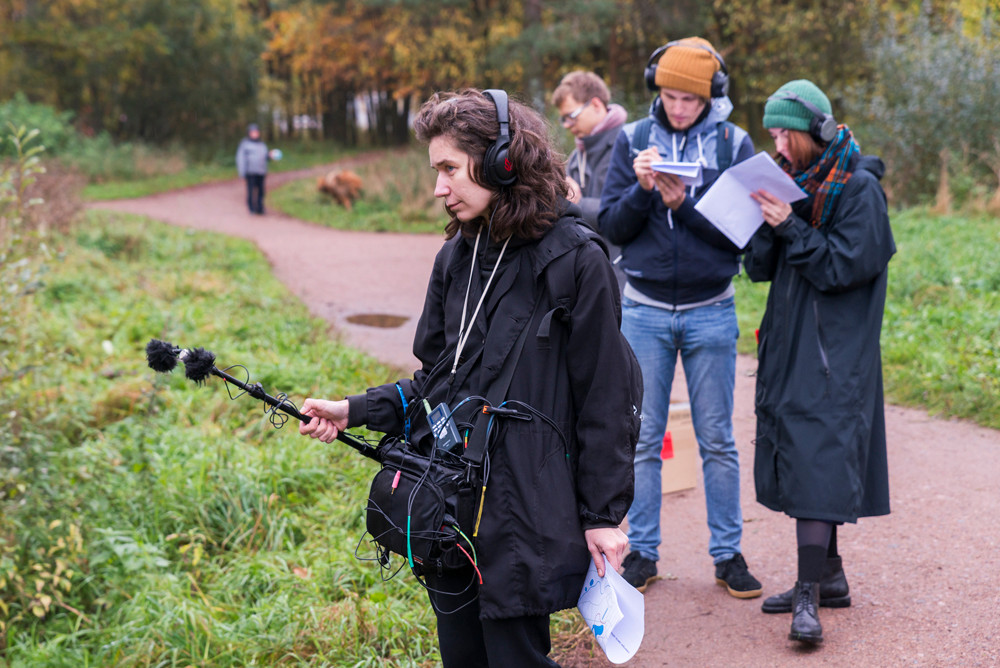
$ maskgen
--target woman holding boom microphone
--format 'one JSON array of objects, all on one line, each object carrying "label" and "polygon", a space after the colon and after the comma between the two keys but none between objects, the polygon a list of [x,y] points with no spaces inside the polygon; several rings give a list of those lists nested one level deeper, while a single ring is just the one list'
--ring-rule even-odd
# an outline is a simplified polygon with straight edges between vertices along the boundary
[{"label": "woman holding boom microphone", "polygon": [[778,163],[809,196],[790,205],[761,190],[754,194],[765,222],[752,239],[744,259],[748,276],[755,281],[772,281],[759,334],[756,403],[757,422],[755,479],[758,502],[795,518],[798,550],[798,580],[792,590],[767,598],[761,608],[767,613],[793,612],[789,639],[814,644],[823,640],[818,607],[849,607],[850,595],[837,544],[837,526],[863,517],[889,514],[888,477],[879,337],[886,295],[888,263],[895,250],[884,193],[879,182],[885,167],[879,158],[862,154],[848,126],[836,124],[827,96],[812,81],[796,80],[785,84],[766,101],[763,122],[775,143]]},{"label": "woman holding boom microphone", "polygon": [[[436,446],[426,416],[429,406],[446,405],[460,425],[474,421],[469,412],[482,406],[465,399],[486,397],[523,329],[528,332],[505,397],[530,419],[501,419],[491,433],[487,453],[489,475],[476,547],[478,568],[424,574],[437,619],[441,656],[445,668],[550,666],[549,614],[576,605],[591,559],[603,576],[605,556],[611,568],[618,568],[628,542],[619,527],[633,498],[632,458],[640,420],[630,389],[642,384],[629,375],[635,358],[620,333],[620,293],[606,252],[581,223],[579,209],[568,202],[563,162],[552,146],[543,117],[497,90],[434,94],[420,109],[414,124],[418,139],[429,144],[430,165],[437,177],[435,191],[451,218],[445,230],[447,240],[436,258],[412,349],[423,365],[414,376],[336,401],[307,398],[301,412],[315,418],[299,432],[330,443],[341,429],[362,425],[392,435],[411,429],[408,442],[424,452]],[[556,298],[554,285],[572,286],[573,299]]]}]

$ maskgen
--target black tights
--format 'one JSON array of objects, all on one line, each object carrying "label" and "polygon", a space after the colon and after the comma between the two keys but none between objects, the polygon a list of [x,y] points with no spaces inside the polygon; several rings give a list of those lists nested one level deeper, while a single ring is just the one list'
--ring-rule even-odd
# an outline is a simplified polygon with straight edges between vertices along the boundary
[{"label": "black tights", "polygon": [[836,524],[827,521],[804,519],[797,519],[796,526],[796,531],[798,550],[798,578],[800,582],[819,582],[822,578],[827,558],[838,556],[837,551]]}]

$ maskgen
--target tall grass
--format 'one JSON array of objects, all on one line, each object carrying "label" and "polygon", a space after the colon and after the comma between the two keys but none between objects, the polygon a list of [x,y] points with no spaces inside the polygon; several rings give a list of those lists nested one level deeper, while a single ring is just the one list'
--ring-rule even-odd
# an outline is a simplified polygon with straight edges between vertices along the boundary
[{"label": "tall grass", "polygon": [[335,228],[383,232],[428,233],[441,233],[448,219],[441,202],[433,196],[435,176],[429,165],[426,147],[415,146],[407,149],[388,153],[379,159],[360,166],[354,170],[362,179],[364,185],[361,196],[349,212],[328,196],[318,191],[315,178],[301,179],[282,186],[268,196],[271,207],[296,218]]},{"label": "tall grass", "polygon": [[[153,337],[214,350],[220,366],[245,363],[255,381],[298,400],[309,395],[336,396],[393,378],[393,371],[331,340],[325,324],[314,319],[274,280],[241,281],[240,276],[267,277],[268,264],[250,244],[183,231],[136,218],[90,213],[60,249],[62,260],[21,316],[21,324],[32,332],[12,366],[24,370],[19,378],[4,377],[4,392],[15,388],[26,401],[7,417],[0,541],[0,617],[5,623],[3,657],[13,666],[288,665],[426,666],[437,661],[432,618],[422,590],[405,574],[383,584],[377,567],[353,556],[373,556],[363,537],[362,507],[374,464],[337,445],[329,446],[298,436],[295,423],[276,431],[264,416],[262,406],[247,397],[232,402],[219,384],[193,385],[180,374],[156,375],[145,366],[144,344]],[[12,590],[10,574],[22,574],[29,591],[38,572],[55,573],[68,584],[58,603],[33,613],[30,600]],[[42,368],[30,364],[34,349],[54,350]]]}]

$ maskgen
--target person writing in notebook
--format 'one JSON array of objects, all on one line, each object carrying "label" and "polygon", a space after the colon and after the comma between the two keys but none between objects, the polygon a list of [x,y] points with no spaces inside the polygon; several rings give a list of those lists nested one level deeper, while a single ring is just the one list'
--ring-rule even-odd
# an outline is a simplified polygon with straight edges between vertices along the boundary
[{"label": "person writing in notebook", "polygon": [[[694,208],[698,200],[727,166],[751,157],[755,151],[747,132],[727,121],[732,105],[727,95],[729,78],[723,59],[709,42],[696,36],[668,43],[651,54],[644,73],[648,88],[656,93],[648,117],[626,125],[616,140],[602,195],[599,223],[601,234],[622,247],[622,264],[627,280],[623,295],[623,332],[639,358],[644,380],[643,421],[635,459],[636,493],[628,516],[629,552],[622,577],[641,590],[656,577],[660,542],[661,446],[667,424],[672,385],[678,356],[684,368],[694,429],[701,457],[710,537],[708,552],[713,561],[715,581],[736,598],[759,597],[762,585],[750,574],[741,547],[742,531],[739,462],[732,426],[737,330],[732,278],[739,270],[739,249]],[[676,176],[654,171],[651,164],[660,160],[701,164],[703,185],[688,187]]]}]

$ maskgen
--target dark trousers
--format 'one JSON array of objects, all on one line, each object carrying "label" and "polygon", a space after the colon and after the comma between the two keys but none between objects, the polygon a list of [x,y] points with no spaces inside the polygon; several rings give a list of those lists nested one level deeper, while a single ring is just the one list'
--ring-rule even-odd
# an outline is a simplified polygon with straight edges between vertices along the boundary
[{"label": "dark trousers", "polygon": [[262,214],[265,191],[265,174],[246,174],[247,192],[247,199],[248,207],[251,213]]},{"label": "dark trousers", "polygon": [[429,592],[437,619],[439,643],[443,668],[558,668],[558,664],[547,656],[551,648],[548,615],[528,616],[500,619],[479,619],[478,585],[472,581],[472,573],[463,571],[455,575],[446,575],[440,578],[427,577],[427,584],[433,590],[463,593],[451,595]]}]

